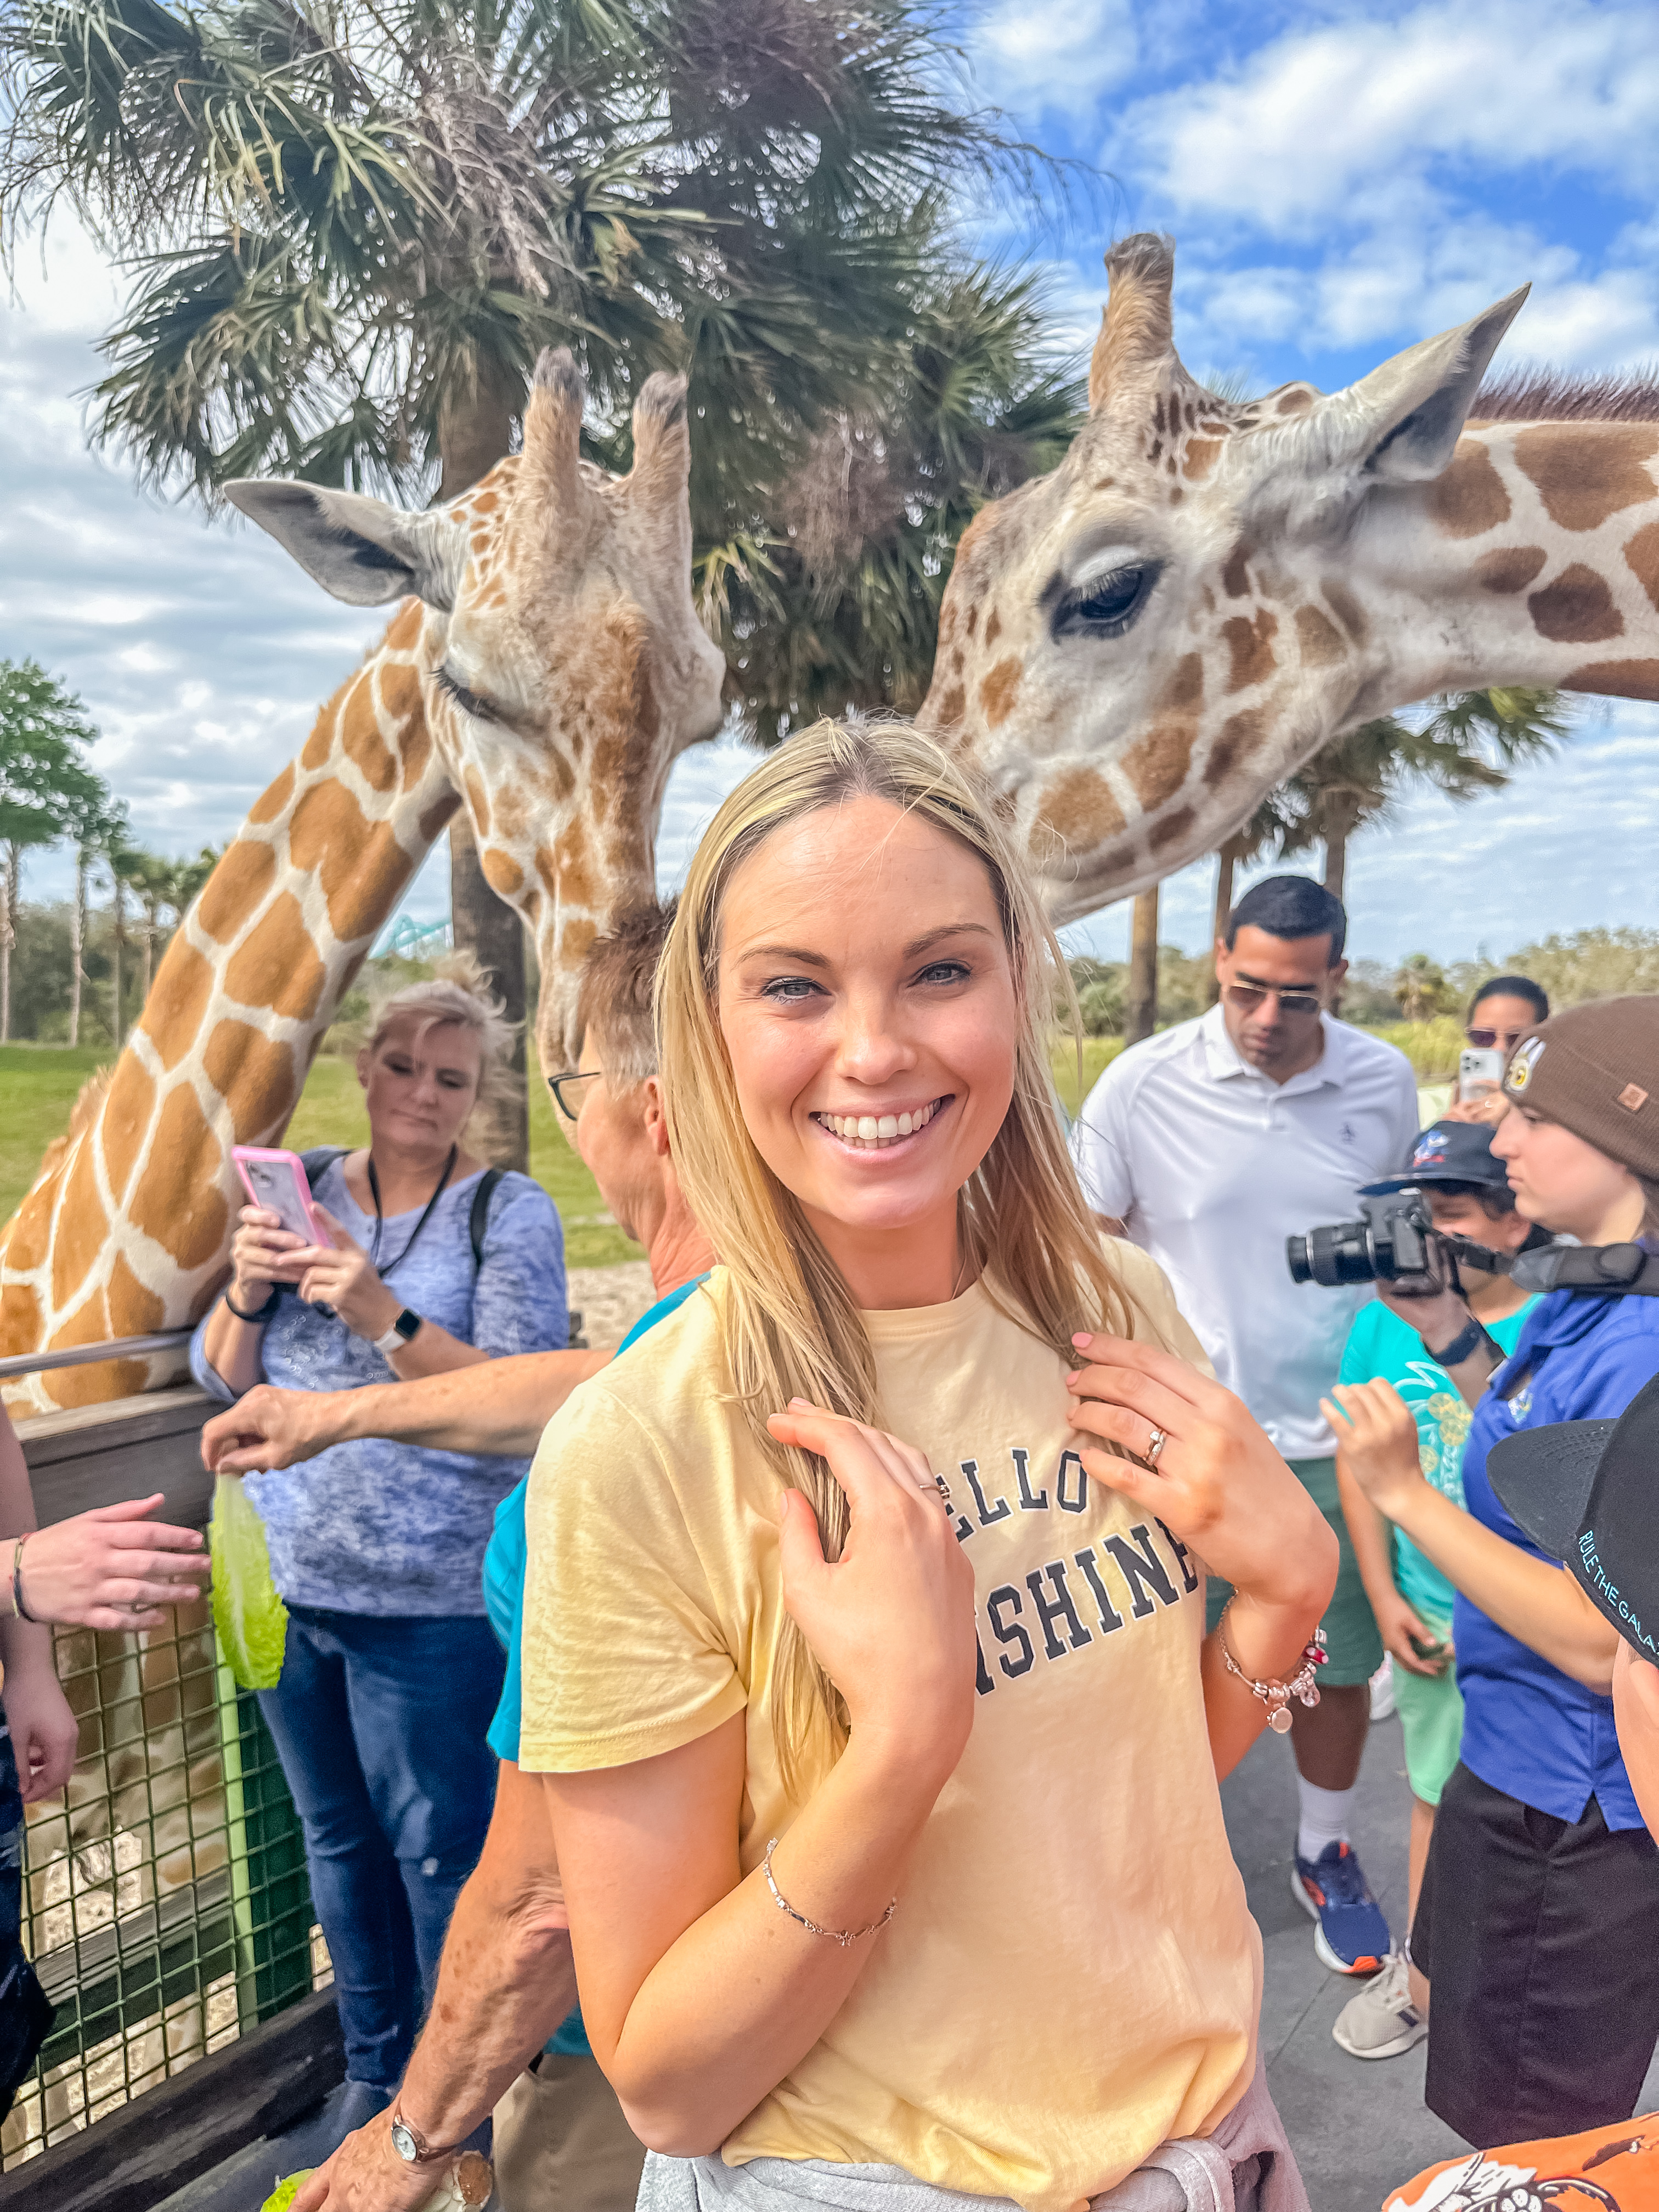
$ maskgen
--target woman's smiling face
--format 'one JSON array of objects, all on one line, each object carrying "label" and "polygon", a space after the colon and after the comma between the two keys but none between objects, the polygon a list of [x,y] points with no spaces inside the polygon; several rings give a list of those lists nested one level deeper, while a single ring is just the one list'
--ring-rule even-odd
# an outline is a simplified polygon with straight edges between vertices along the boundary
[{"label": "woman's smiling face", "polygon": [[920,816],[864,795],[814,812],[778,830],[733,872],[724,899],[719,963],[719,1014],[745,1124],[762,1156],[836,1254],[837,1228],[865,1236],[954,1219],[955,1197],[988,1151],[1011,1104],[1018,1018],[1013,976],[988,867],[968,846]]}]

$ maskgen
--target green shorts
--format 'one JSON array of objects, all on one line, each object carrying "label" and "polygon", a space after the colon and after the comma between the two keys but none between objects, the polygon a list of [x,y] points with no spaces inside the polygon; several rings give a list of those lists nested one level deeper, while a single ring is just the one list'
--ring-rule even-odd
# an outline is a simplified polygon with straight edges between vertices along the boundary
[{"label": "green shorts", "polygon": [[[1319,1672],[1319,1683],[1324,1689],[1365,1685],[1381,1665],[1385,1652],[1341,1511],[1334,1459],[1288,1460],[1287,1463],[1337,1534],[1341,1553],[1335,1591],[1321,1623],[1327,1639],[1328,1662]],[[1206,1595],[1207,1622],[1212,1630],[1232,1586],[1212,1575]]]},{"label": "green shorts", "polygon": [[[1395,1702],[1402,1729],[1408,1782],[1414,1796],[1431,1807],[1438,1807],[1443,1789],[1459,1759],[1464,1706],[1452,1663],[1438,1677],[1416,1675],[1396,1662],[1392,1672]],[[1439,1640],[1449,1640],[1450,1625],[1418,1607],[1420,1616]]]}]

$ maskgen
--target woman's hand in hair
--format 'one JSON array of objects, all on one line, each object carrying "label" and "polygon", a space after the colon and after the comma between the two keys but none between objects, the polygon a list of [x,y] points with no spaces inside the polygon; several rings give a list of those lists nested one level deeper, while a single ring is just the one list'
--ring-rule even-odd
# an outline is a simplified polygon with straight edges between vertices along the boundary
[{"label": "woman's hand in hair", "polygon": [[973,1721],[976,1668],[973,1571],[955,1536],[950,1513],[924,1454],[886,1433],[794,1400],[787,1412],[771,1416],[768,1426],[777,1441],[823,1457],[848,1498],[852,1520],[839,1561],[826,1562],[814,1512],[802,1493],[786,1489],[781,1505],[780,1548],[785,1606],[846,1701],[854,1735],[864,1741],[880,1737],[905,1760],[949,1775],[962,1755]]},{"label": "woman's hand in hair", "polygon": [[[1073,1340],[1086,1363],[1067,1376],[1074,1427],[1084,1434],[1120,1445],[1134,1456],[1128,1461],[1087,1445],[1079,1453],[1088,1474],[1156,1516],[1214,1572],[1261,1604],[1298,1608],[1308,1606],[1316,1620],[1334,1586],[1339,1559],[1337,1540],[1308,1493],[1238,1398],[1175,1356],[1150,1344],[1097,1334]],[[1155,1430],[1166,1438],[1154,1462],[1146,1464]]]}]

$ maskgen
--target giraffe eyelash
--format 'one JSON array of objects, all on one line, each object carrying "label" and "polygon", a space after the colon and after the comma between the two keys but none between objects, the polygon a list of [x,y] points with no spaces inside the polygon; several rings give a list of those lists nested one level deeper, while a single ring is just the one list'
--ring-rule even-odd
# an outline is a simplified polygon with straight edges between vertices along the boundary
[{"label": "giraffe eyelash", "polygon": [[1071,635],[1111,638],[1123,635],[1144,607],[1162,571],[1162,562],[1130,559],[1112,570],[1074,586],[1061,600],[1052,618],[1054,636]]},{"label": "giraffe eyelash", "polygon": [[447,666],[441,665],[434,672],[434,680],[440,689],[448,695],[463,711],[476,719],[485,721],[499,721],[501,717],[496,709],[488,702],[463,684],[451,674]]}]

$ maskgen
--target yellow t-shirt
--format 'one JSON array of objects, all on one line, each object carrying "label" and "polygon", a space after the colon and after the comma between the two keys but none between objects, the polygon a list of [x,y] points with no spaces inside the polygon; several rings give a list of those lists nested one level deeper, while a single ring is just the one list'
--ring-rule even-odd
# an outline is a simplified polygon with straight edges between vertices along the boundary
[{"label": "yellow t-shirt", "polygon": [[[1087,1477],[1076,1454],[1060,1358],[999,1313],[978,1285],[945,1306],[866,1314],[887,1420],[948,1476],[961,1540],[975,1566],[981,1658],[973,1734],[910,1861],[895,1918],[872,1944],[861,1978],[817,2045],[724,2144],[728,2165],[763,2155],[894,2164],[931,2185],[1062,2212],[1111,2186],[1166,2138],[1208,2132],[1243,2095],[1254,2070],[1261,1949],[1224,1832],[1201,1703],[1203,1571],[1158,1522]],[[530,1771],[580,1771],[633,1761],[691,1741],[746,1708],[747,1782],[740,1863],[748,1872],[792,1817],[779,1781],[769,1706],[782,1612],[776,1538],[777,1482],[729,1397],[718,1269],[703,1290],[568,1402],[546,1431],[530,1481],[520,1765]],[[1138,1310],[1137,1334],[1208,1367],[1157,1265],[1133,1246],[1114,1243],[1109,1252]]]}]

